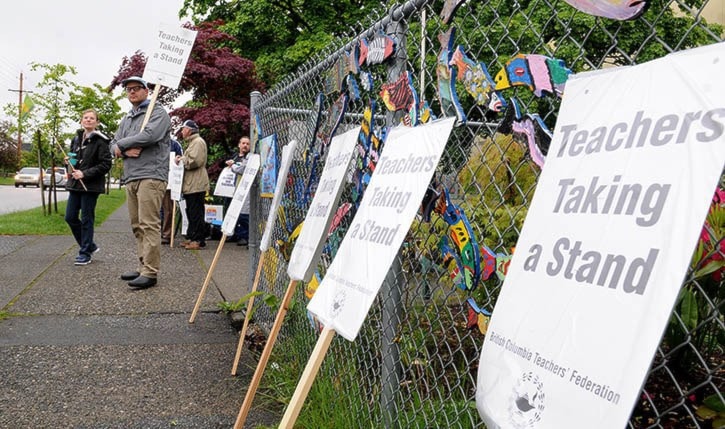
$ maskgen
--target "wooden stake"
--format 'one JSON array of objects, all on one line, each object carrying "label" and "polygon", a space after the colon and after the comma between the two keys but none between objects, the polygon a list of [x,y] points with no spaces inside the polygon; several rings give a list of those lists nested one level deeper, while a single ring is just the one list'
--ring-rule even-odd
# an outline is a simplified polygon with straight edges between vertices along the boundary
[{"label": "wooden stake", "polygon": [[297,280],[290,280],[290,282],[272,328],[252,379],[250,383],[243,403],[233,429],[242,429],[244,425],[258,387],[270,356],[273,347],[285,316],[288,310],[289,304],[296,288]]},{"label": "wooden stake", "polygon": [[291,400],[280,423],[279,428],[285,428],[292,429],[311,387],[315,379],[324,358],[336,332],[331,328],[325,327],[321,333],[305,368]]},{"label": "wooden stake", "polygon": [[[58,141],[54,139],[55,142],[61,151],[64,157],[64,159],[68,157],[62,146]],[[75,169],[69,160],[67,165],[70,167],[72,173]],[[87,192],[87,188],[82,179],[78,179],[81,184]],[[55,173],[54,171],[53,174]]]},{"label": "wooden stake", "polygon": [[213,259],[199,295],[188,323],[194,323],[195,318],[207,289],[212,276],[212,274],[218,261],[220,254],[226,239],[226,235],[222,235],[217,250]]},{"label": "wooden stake", "polygon": [[237,368],[241,355],[246,333],[251,315],[255,298],[254,293],[255,293],[259,283],[261,271],[262,270],[265,253],[261,253],[251,292],[252,295],[248,301],[248,303],[245,318],[241,332],[231,373],[233,376],[237,374]]}]

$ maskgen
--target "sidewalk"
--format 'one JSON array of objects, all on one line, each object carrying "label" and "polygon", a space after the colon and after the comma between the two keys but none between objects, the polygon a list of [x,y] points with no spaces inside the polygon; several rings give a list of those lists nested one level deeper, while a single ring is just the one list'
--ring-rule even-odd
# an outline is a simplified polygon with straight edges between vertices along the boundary
[{"label": "sidewalk", "polygon": [[[219,242],[209,240],[207,249],[194,251],[163,246],[159,285],[146,290],[132,290],[119,277],[120,273],[136,267],[135,244],[124,205],[96,229],[96,241],[101,248],[90,265],[79,267],[72,265],[78,248],[71,236],[0,236],[0,309],[13,315],[0,324],[0,428],[232,428],[257,361],[245,346],[236,378],[230,374],[239,337],[227,318],[215,305],[222,300],[235,301],[251,289],[249,249],[228,243],[224,246],[199,313],[193,325],[188,321]],[[245,427],[276,425],[280,417],[263,410],[263,401],[257,400]]]}]

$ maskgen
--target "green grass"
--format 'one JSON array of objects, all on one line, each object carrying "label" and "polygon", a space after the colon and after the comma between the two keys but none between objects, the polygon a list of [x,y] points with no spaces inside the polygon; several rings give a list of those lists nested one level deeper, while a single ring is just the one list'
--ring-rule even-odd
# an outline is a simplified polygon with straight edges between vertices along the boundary
[{"label": "green grass", "polygon": [[14,185],[15,182],[14,177],[15,176],[7,176],[7,177],[0,175],[0,185]]},{"label": "green grass", "polygon": [[[43,212],[42,207],[0,215],[0,235],[69,235],[70,231],[64,219],[66,205],[66,201],[58,202],[58,212],[49,214]],[[119,189],[112,189],[109,194],[101,194],[98,200],[96,208],[96,225],[100,224],[123,204],[126,198],[125,190]],[[50,208],[55,206],[51,203]]]}]

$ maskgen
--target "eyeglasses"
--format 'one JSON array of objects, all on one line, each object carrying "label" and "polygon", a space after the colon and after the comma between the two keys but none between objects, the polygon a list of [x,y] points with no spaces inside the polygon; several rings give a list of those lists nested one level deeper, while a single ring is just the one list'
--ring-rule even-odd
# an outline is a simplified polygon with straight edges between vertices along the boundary
[{"label": "eyeglasses", "polygon": [[145,88],[142,86],[127,86],[125,89],[126,92],[129,93],[135,92]]}]

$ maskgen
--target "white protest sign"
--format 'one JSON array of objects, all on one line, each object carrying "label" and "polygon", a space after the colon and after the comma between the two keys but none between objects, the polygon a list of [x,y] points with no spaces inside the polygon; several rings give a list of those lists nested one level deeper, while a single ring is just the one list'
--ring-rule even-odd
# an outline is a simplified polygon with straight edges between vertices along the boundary
[{"label": "white protest sign", "polygon": [[259,154],[250,154],[244,172],[225,215],[222,225],[222,232],[228,236],[233,235],[236,224],[238,218],[245,200],[249,197],[249,191],[260,167],[260,158]]},{"label": "white protest sign", "polygon": [[353,342],[409,229],[440,159],[456,118],[447,118],[416,127],[399,126],[393,129],[387,137],[384,149],[354,218],[330,266],[307,308],[318,318],[325,327],[330,327],[345,338]]},{"label": "white protest sign", "polygon": [[221,172],[216,182],[214,190],[212,195],[232,198],[236,189],[235,183],[237,174],[232,171],[230,167],[225,167]]},{"label": "white protest sign", "polygon": [[170,191],[170,196],[173,201],[178,201],[181,199],[181,195],[184,172],[184,167],[182,163],[176,164],[175,159],[176,154],[174,152],[170,152],[169,157],[169,173],[167,187]]},{"label": "white protest sign", "polygon": [[149,54],[148,59],[143,75],[144,80],[167,87],[176,89],[178,87],[196,37],[197,32],[189,29],[162,23],[156,32],[153,47]]},{"label": "white protest sign", "polygon": [[186,234],[188,227],[189,221],[188,223],[188,218],[186,214],[186,200],[182,199],[178,201],[179,206],[179,210],[182,216],[182,220],[181,225],[182,225],[181,232],[184,236]]},{"label": "white protest sign", "polygon": [[291,280],[298,280],[309,281],[317,265],[333,216],[343,189],[344,176],[350,164],[360,128],[359,126],[340,135],[334,136],[328,148],[329,152],[314,196],[305,218],[301,232],[295,243],[288,265],[287,272]]},{"label": "white protest sign", "polygon": [[297,140],[293,140],[282,148],[281,163],[277,178],[275,190],[269,211],[265,229],[261,240],[260,247],[261,252],[265,252],[269,247],[272,232],[276,221],[278,208],[282,199],[287,179],[288,172],[292,162],[297,144]]},{"label": "white protest sign", "polygon": [[476,404],[487,427],[544,428],[622,428],[626,425],[679,292],[725,160],[725,80],[712,77],[725,76],[725,44],[720,44],[671,55],[642,65],[573,77],[568,81],[551,146],[484,341],[479,364]]}]

